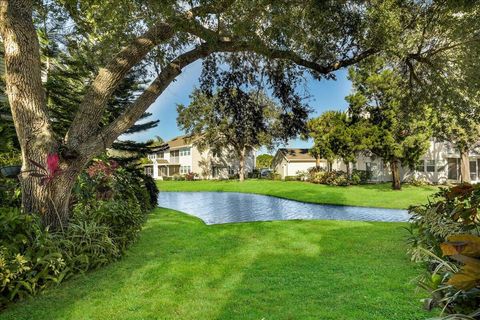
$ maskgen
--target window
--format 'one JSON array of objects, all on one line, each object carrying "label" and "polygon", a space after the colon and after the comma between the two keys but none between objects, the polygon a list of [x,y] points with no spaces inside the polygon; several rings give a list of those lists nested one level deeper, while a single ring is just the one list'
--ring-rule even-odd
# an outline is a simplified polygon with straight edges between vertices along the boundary
[{"label": "window", "polygon": [[228,175],[234,175],[235,173],[235,169],[232,167],[228,167]]},{"label": "window", "polygon": [[158,152],[157,154],[157,158],[162,159],[164,158],[164,152]]},{"label": "window", "polygon": [[415,171],[420,172],[425,172],[425,160],[420,160],[415,169]]},{"label": "window", "polygon": [[435,172],[435,164],[436,166],[435,160],[430,160],[426,161],[426,171],[429,172]]},{"label": "window", "polygon": [[153,167],[147,166],[149,167],[145,167],[145,174],[149,176],[153,176]]},{"label": "window", "polygon": [[357,170],[357,162],[353,162],[352,164],[352,168],[353,170]]},{"label": "window", "polygon": [[180,174],[189,174],[187,173],[191,172],[191,166],[181,166],[180,169]]},{"label": "window", "polygon": [[190,148],[184,148],[180,149],[180,156],[189,156],[191,153]]},{"label": "window", "polygon": [[470,160],[469,164],[470,168],[470,178],[472,181],[476,181],[477,179],[477,161],[475,160]]}]

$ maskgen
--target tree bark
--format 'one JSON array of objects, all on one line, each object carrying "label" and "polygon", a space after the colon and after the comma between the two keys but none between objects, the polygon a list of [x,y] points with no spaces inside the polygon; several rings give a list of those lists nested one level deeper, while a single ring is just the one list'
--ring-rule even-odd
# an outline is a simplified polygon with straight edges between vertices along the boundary
[{"label": "tree bark", "polygon": [[245,180],[245,163],[246,153],[246,149],[245,147],[240,151],[239,158],[239,181],[242,182]]},{"label": "tree bark", "polygon": [[392,189],[395,190],[401,190],[400,170],[400,165],[399,160],[395,159],[391,161],[390,160],[390,165],[392,177]]},{"label": "tree bark", "polygon": [[470,172],[469,152],[468,148],[464,148],[460,149],[460,182],[463,183],[471,183]]},{"label": "tree bark", "polygon": [[318,157],[315,157],[316,164],[316,168],[317,170],[320,169],[320,159],[321,161],[320,157],[316,156]]},{"label": "tree bark", "polygon": [[351,177],[350,162],[344,162],[346,167],[346,173],[349,180]]}]

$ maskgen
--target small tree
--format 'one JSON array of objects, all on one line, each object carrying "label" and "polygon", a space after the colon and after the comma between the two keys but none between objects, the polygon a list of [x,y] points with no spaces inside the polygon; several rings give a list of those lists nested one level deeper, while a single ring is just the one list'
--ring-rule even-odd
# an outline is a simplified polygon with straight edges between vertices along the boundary
[{"label": "small tree", "polygon": [[319,168],[321,159],[326,159],[328,164],[327,170],[330,171],[332,166],[332,164],[335,159],[335,154],[330,143],[330,134],[332,133],[333,129],[332,123],[336,123],[337,112],[333,111],[327,111],[319,117],[309,120],[307,125],[308,131],[308,136],[313,139],[314,143],[313,147],[310,150],[310,154],[315,157],[316,161],[316,165],[317,169]]},{"label": "small tree", "polygon": [[273,156],[269,154],[262,154],[256,157],[256,167],[259,168],[271,168],[272,164]]},{"label": "small tree", "polygon": [[194,142],[201,151],[209,147],[214,153],[221,153],[229,149],[234,151],[239,162],[239,180],[244,182],[246,157],[249,153],[263,145],[271,146],[285,137],[285,131],[292,132],[290,127],[283,125],[284,109],[276,104],[264,94],[260,92],[245,92],[240,89],[224,89],[211,96],[203,93],[199,90],[195,90],[191,96],[191,103],[187,106],[179,105],[177,109],[178,113],[177,121],[181,129],[192,135],[202,137]]},{"label": "small tree", "polygon": [[428,149],[431,130],[429,123],[429,109],[427,105],[419,104],[412,101],[407,94],[408,88],[405,80],[380,59],[373,59],[359,67],[350,69],[349,76],[354,86],[354,93],[346,98],[350,105],[350,113],[358,119],[363,118],[367,120],[369,124],[370,151],[384,160],[384,162],[389,163],[392,176],[392,189],[401,190],[400,169],[401,164],[408,166],[413,169],[415,165]]}]

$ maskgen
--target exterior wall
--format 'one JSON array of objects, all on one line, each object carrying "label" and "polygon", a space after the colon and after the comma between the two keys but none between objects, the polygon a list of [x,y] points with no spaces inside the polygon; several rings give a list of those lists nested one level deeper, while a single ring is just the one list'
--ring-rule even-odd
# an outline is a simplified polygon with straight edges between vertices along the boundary
[{"label": "exterior wall", "polygon": [[299,171],[306,171],[311,168],[315,167],[316,163],[315,161],[309,162],[295,162],[291,161],[293,162],[289,162],[281,174],[283,179],[287,176],[295,176],[297,175]]}]

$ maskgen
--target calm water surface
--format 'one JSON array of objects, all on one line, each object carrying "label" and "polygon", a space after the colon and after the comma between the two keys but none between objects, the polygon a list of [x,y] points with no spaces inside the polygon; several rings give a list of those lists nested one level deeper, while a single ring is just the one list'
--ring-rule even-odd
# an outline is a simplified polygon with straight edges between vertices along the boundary
[{"label": "calm water surface", "polygon": [[260,221],[304,219],[311,220],[346,220],[369,221],[404,222],[410,218],[407,210],[362,207],[313,204],[261,195],[230,192],[160,192],[159,199],[159,206],[184,212],[202,219],[207,225],[237,222]]}]

